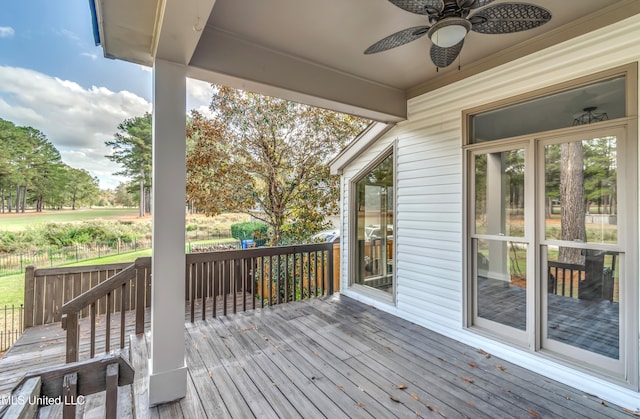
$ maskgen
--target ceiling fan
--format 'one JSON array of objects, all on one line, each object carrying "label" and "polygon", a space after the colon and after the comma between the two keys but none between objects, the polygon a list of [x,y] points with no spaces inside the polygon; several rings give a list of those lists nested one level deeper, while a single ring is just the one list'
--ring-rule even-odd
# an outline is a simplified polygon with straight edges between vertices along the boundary
[{"label": "ceiling fan", "polygon": [[[408,28],[388,36],[373,44],[364,51],[365,54],[373,54],[397,47],[418,39],[425,35],[429,36],[433,44],[430,51],[431,60],[439,68],[444,68],[452,64],[461,52],[466,35],[470,30],[485,34],[501,34],[517,32],[536,28],[548,22],[551,18],[551,12],[541,7],[526,3],[503,3],[487,6],[495,0],[388,0],[393,4],[409,12],[427,16],[429,25]],[[475,14],[469,16],[473,9],[479,9]]]}]

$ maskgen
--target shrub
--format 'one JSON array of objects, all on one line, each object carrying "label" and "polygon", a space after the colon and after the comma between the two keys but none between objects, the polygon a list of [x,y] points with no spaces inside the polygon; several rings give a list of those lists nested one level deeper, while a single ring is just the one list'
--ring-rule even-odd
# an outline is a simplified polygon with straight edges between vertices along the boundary
[{"label": "shrub", "polygon": [[244,223],[231,224],[231,233],[232,237],[239,240],[254,239],[264,239],[267,235],[268,227],[266,224],[259,222],[244,222]]}]

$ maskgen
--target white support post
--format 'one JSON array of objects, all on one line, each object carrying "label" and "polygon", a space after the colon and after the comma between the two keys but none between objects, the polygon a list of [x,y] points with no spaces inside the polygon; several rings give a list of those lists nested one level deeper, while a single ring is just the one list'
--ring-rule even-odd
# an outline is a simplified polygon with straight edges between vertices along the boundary
[{"label": "white support post", "polygon": [[[491,153],[487,155],[487,223],[490,234],[499,235],[504,235],[506,226],[505,198],[506,196],[506,180],[504,175],[505,165],[503,153]],[[507,263],[508,254],[506,242],[494,241],[489,242],[489,271],[487,274],[490,278],[507,282],[511,281],[510,280]]]},{"label": "white support post", "polygon": [[149,363],[149,406],[180,399],[186,395],[187,370],[185,363],[184,318],[185,233],[186,151],[186,66],[157,59],[153,71],[153,207],[152,294],[151,317],[151,357]]}]

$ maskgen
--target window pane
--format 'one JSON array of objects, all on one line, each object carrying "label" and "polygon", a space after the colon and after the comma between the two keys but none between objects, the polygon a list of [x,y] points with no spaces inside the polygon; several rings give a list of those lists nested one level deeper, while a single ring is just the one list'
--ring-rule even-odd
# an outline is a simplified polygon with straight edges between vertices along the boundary
[{"label": "window pane", "polygon": [[518,149],[503,152],[475,155],[475,234],[490,234],[524,237],[524,210],[525,200],[524,177],[524,149]]},{"label": "window pane", "polygon": [[[589,118],[586,109],[595,108],[592,113],[603,115],[598,118],[614,119],[626,116],[626,102],[625,77],[619,77],[544,97],[535,99],[475,115],[471,117],[471,143],[477,143],[569,127],[584,123],[595,122],[596,118]],[[583,118],[586,113],[587,117]]]},{"label": "window pane", "polygon": [[[545,235],[547,240],[558,240],[613,244],[617,244],[617,163],[616,138],[611,136],[580,141],[549,145],[545,146]],[[579,256],[574,249],[575,256],[571,263],[581,263]]]},{"label": "window pane", "polygon": [[548,263],[548,271],[547,290],[548,294],[547,325],[547,338],[609,357],[615,359],[619,359],[620,324],[619,313],[620,296],[619,291],[619,253],[581,249],[577,249],[584,262],[580,264],[563,262],[562,248],[549,246],[547,251]]},{"label": "window pane", "polygon": [[393,204],[393,155],[390,155],[356,183],[357,215],[356,225],[357,253],[355,283],[372,287],[391,293],[393,289]]},{"label": "window pane", "polygon": [[477,269],[476,281],[477,301],[477,316],[486,319],[522,330],[526,330],[526,265],[527,245],[522,243],[491,240],[478,240],[478,251],[476,263]]}]

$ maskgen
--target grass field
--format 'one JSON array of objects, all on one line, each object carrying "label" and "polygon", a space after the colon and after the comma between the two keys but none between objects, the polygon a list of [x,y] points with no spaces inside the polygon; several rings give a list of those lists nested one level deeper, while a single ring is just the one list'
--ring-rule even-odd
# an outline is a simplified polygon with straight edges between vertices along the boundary
[{"label": "grass field", "polygon": [[66,222],[83,221],[99,219],[104,220],[111,220],[134,219],[138,218],[138,209],[134,208],[96,208],[94,209],[89,209],[50,211],[39,213],[30,212],[23,214],[8,213],[0,214],[0,230],[11,231],[18,231],[32,225],[42,224],[56,222]]},{"label": "grass field", "polygon": [[[104,220],[114,220],[149,221],[152,217],[138,218],[138,209],[108,208],[49,211],[41,213],[30,212],[23,214],[8,213],[0,214],[0,231],[18,231],[32,225],[56,222],[60,223],[64,222],[83,221],[99,219]],[[192,246],[209,242],[198,238],[207,238],[207,231],[229,231],[231,224],[248,220],[248,216],[244,214],[222,214],[216,217],[207,217],[200,215],[188,215],[186,221],[189,232],[188,240]],[[23,303],[24,285],[24,272],[12,275],[0,276],[0,308],[12,304],[19,305]],[[101,258],[83,260],[79,262],[70,263],[62,266],[82,266],[113,263],[132,262],[139,257],[151,255],[151,248],[138,251],[118,254]],[[226,240],[216,240],[216,242],[235,242],[234,238]]]},{"label": "grass field", "polygon": [[[5,276],[0,276],[0,310],[6,305],[10,306],[13,304],[17,306],[23,303],[24,287],[24,273]],[[120,263],[131,262],[140,257],[151,256],[152,249],[144,249],[138,251],[130,252],[99,258],[88,259],[63,265],[61,266],[84,266],[102,264]],[[223,239],[215,241],[218,243],[235,243],[236,239]],[[190,245],[206,244],[211,241],[206,240],[192,241]]]},{"label": "grass field", "polygon": [[0,309],[4,308],[5,305],[11,306],[13,304],[18,306],[24,302],[24,273],[23,273],[13,275],[0,277]]}]

